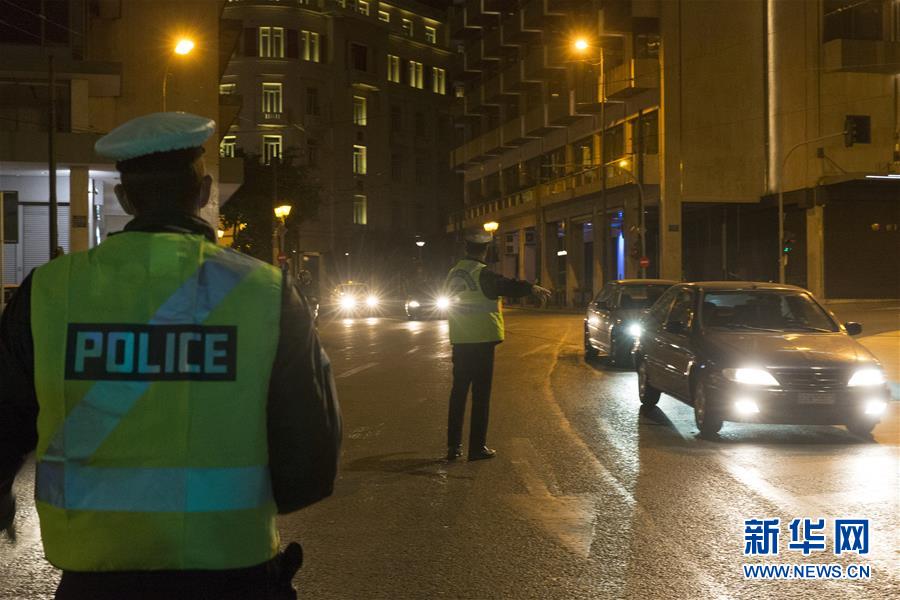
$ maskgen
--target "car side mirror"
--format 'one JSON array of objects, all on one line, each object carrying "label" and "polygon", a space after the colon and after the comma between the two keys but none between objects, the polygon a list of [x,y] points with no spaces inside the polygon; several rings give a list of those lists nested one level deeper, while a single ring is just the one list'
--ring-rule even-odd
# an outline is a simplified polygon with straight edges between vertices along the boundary
[{"label": "car side mirror", "polygon": [[853,336],[861,334],[863,329],[861,324],[857,322],[848,322],[843,325],[849,335]]},{"label": "car side mirror", "polygon": [[667,332],[679,335],[688,335],[688,328],[683,322],[677,321],[670,321],[665,324],[664,328]]},{"label": "car side mirror", "polygon": [[594,305],[595,309],[600,310],[608,310],[608,305],[606,301],[598,301],[594,303]]}]

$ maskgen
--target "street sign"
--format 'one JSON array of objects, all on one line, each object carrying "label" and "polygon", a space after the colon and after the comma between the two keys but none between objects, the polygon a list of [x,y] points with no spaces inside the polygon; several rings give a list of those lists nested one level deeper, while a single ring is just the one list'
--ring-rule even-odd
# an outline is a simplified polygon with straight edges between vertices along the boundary
[{"label": "street sign", "polygon": [[648,257],[643,257],[641,258],[640,259],[639,264],[641,268],[645,268],[649,267],[650,263],[650,261]]}]

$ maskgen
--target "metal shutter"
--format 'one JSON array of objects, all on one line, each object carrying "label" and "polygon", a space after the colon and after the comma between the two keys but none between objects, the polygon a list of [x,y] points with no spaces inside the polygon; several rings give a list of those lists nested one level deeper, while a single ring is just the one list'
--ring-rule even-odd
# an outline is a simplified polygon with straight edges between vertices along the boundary
[{"label": "metal shutter", "polygon": [[[22,205],[22,230],[23,274],[27,276],[33,269],[47,262],[49,255],[49,230],[48,225],[49,207],[45,205]],[[69,250],[69,205],[59,204],[57,216],[59,243],[67,253]]]}]

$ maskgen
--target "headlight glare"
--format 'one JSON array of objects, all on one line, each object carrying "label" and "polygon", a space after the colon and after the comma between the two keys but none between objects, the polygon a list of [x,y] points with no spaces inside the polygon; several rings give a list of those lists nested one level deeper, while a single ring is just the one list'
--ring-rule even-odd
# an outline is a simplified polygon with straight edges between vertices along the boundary
[{"label": "headlight glare", "polygon": [[864,411],[866,415],[876,416],[881,415],[885,412],[887,407],[887,403],[882,400],[878,399],[869,400],[866,404]]},{"label": "headlight glare", "polygon": [[866,368],[858,369],[851,377],[848,383],[848,387],[878,386],[882,385],[887,381],[881,369],[870,367]]},{"label": "headlight glare", "polygon": [[441,296],[436,299],[436,307],[441,310],[444,310],[448,308],[450,304],[449,298],[445,296]]},{"label": "headlight glare", "polygon": [[371,308],[377,307],[379,303],[379,299],[376,296],[372,295],[371,295],[366,298],[366,305]]},{"label": "headlight glare", "polygon": [[761,386],[779,386],[778,382],[770,373],[763,369],[757,368],[738,368],[734,369],[725,369],[721,372],[725,378],[734,382],[746,385]]},{"label": "headlight glare", "polygon": [[408,305],[412,308],[418,308],[420,307],[420,303],[419,302],[415,300],[411,300]]},{"label": "headlight glare", "polygon": [[638,323],[633,323],[628,325],[626,329],[627,333],[631,336],[637,338],[641,336],[642,332],[642,326]]},{"label": "headlight glare", "polygon": [[352,296],[347,295],[341,297],[339,302],[341,307],[345,309],[350,309],[355,308],[356,304],[356,298]]}]

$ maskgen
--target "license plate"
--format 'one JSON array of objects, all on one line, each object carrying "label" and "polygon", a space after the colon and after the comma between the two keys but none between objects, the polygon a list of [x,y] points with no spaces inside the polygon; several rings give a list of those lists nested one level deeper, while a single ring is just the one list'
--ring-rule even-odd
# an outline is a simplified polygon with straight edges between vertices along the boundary
[{"label": "license plate", "polygon": [[798,403],[808,405],[829,405],[834,404],[835,398],[834,394],[830,393],[798,393]]}]

